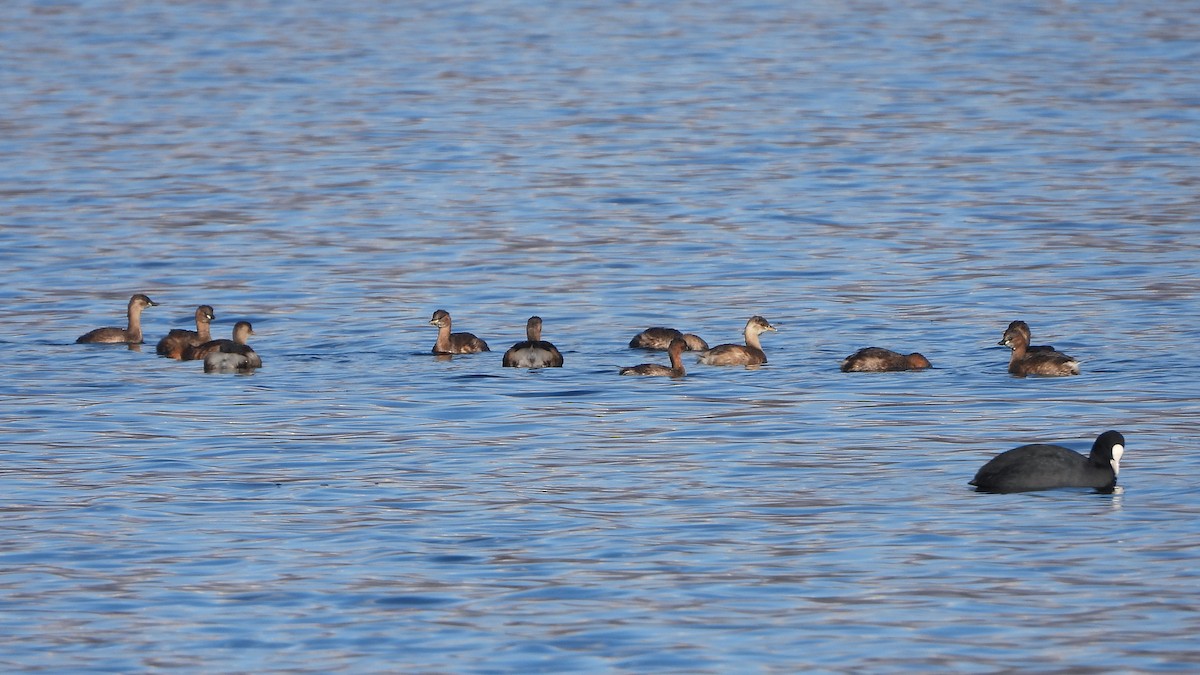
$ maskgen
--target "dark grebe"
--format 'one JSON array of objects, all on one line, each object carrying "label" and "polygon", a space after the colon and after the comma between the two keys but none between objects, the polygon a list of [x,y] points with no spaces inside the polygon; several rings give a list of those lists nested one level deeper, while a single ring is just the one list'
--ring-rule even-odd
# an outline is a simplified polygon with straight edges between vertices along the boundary
[{"label": "dark grebe", "polygon": [[1005,331],[1004,337],[998,344],[1009,346],[1012,350],[1008,372],[1023,377],[1028,375],[1057,376],[1079,375],[1080,370],[1078,361],[1068,355],[1055,351],[1028,352],[1028,336],[1019,330]]},{"label": "dark grebe", "polygon": [[76,343],[120,343],[139,344],[143,342],[143,337],[141,325],[141,313],[146,307],[159,305],[144,294],[134,294],[129,301],[127,311],[128,327],[124,329],[116,327],[106,327],[93,330],[77,338]]},{"label": "dark grebe", "polygon": [[451,333],[452,320],[448,312],[440,309],[434,312],[429,323],[439,328],[437,339],[431,351],[435,354],[466,354],[491,351],[485,341],[468,332]]},{"label": "dark grebe", "polygon": [[698,359],[698,363],[710,365],[755,365],[767,363],[767,358],[761,347],[759,336],[762,332],[778,330],[763,317],[755,315],[749,319],[744,330],[745,345],[729,344],[722,344],[702,352]]},{"label": "dark grebe", "polygon": [[215,372],[247,372],[262,367],[262,360],[248,344],[222,343],[216,351],[209,352],[204,358],[204,372],[208,373]]},{"label": "dark grebe", "polygon": [[564,360],[563,356],[555,346],[549,342],[541,340],[542,319],[536,315],[528,319],[526,328],[527,340],[515,344],[507,350],[502,359],[502,366],[507,367],[534,368],[563,366]]},{"label": "dark grebe", "polygon": [[1024,445],[999,454],[983,466],[969,483],[977,487],[977,491],[1007,493],[1070,487],[1085,487],[1111,492],[1115,486],[1119,471],[1119,462],[1124,452],[1125,439],[1119,432],[1110,430],[1103,433],[1095,441],[1088,457],[1061,446],[1044,444]]},{"label": "dark grebe", "polygon": [[211,340],[210,324],[215,318],[213,307],[206,305],[201,305],[196,310],[195,315],[196,331],[184,329],[173,329],[156,345],[156,354],[175,359],[182,359],[183,353],[187,347],[200,345]]},{"label": "dark grebe", "polygon": [[668,353],[672,367],[648,363],[630,367],[624,367],[619,370],[619,375],[667,376],[672,377],[684,377],[685,371],[682,361],[682,353],[686,348],[686,341],[682,338],[676,338],[669,344]]},{"label": "dark grebe", "polygon": [[674,339],[683,339],[685,343],[685,349],[692,351],[703,351],[709,348],[706,342],[698,336],[690,333],[685,334],[673,328],[661,327],[651,327],[634,336],[629,343],[629,347],[653,350],[668,350],[671,343]]},{"label": "dark grebe", "polygon": [[913,353],[906,355],[878,347],[869,347],[861,349],[843,360],[840,368],[842,372],[878,372],[916,370],[930,368],[931,364],[924,356],[918,353]]},{"label": "dark grebe", "polygon": [[222,350],[224,346],[241,345],[246,345],[249,336],[254,334],[251,323],[246,321],[238,321],[232,329],[232,340],[223,339],[211,340],[200,345],[187,347],[183,353],[182,360],[203,360],[208,354]]}]

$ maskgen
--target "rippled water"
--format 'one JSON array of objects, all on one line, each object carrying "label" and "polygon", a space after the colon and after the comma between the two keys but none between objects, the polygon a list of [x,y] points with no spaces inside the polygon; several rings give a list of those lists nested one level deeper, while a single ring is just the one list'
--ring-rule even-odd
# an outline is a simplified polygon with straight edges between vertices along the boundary
[{"label": "rippled water", "polygon": [[[0,7],[0,257],[0,427],[5,457],[0,469],[0,665],[7,670],[361,672],[1031,670],[1190,670],[1200,663],[1200,498],[1197,493],[1200,212],[1200,14],[1193,3],[706,2],[642,3],[127,2],[9,2]],[[1036,439],[1084,450],[1108,427],[1129,438],[1119,493],[975,494],[965,482],[995,452]],[[757,370],[689,365],[684,380],[620,378],[617,367],[666,358],[625,348],[645,326],[668,324],[731,343],[754,312],[781,328],[763,338],[771,363]],[[153,342],[205,302],[217,308],[216,334],[247,318],[266,367],[250,376],[221,376],[153,356]],[[1078,378],[1012,379],[998,338],[1012,318],[1084,363]],[[500,368],[500,355],[536,312],[567,367],[533,372]],[[922,373],[842,375],[838,360],[868,344],[927,354],[936,368]],[[86,329],[120,323],[131,293],[149,293],[144,349],[71,344]],[[494,353],[435,360],[429,314],[441,307],[491,343]]]}]

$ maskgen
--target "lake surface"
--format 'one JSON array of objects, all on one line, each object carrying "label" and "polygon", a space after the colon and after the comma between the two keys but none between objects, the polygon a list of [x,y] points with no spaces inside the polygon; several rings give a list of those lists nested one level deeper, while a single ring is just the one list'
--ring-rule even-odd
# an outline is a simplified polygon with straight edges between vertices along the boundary
[{"label": "lake surface", "polygon": [[[149,2],[20,0],[0,5],[0,448],[0,667],[7,671],[362,672],[535,672],[1192,671],[1200,666],[1200,275],[1200,14],[1195,3],[773,2]],[[1028,441],[1058,442],[1083,452],[1110,427],[1128,438],[1118,494],[1073,490],[1014,495],[976,494],[966,483],[993,454]],[[737,342],[749,315],[762,314],[780,329],[762,338],[770,363],[756,370],[695,365],[684,379],[618,377],[617,367],[667,358],[626,348],[641,328],[669,324],[717,342]],[[199,364],[155,357],[153,344],[171,328],[187,328],[199,303],[215,306],[214,335],[250,319],[265,367],[250,375],[205,375]],[[999,334],[1013,318],[1083,363],[1078,378],[1012,378]],[[501,369],[500,356],[535,313],[567,359],[562,370]],[[869,345],[925,353],[936,367],[915,373],[840,374],[840,358]],[[150,294],[143,349],[72,344],[85,330],[119,323],[134,292]],[[429,316],[440,307],[492,345],[493,353],[435,359]]]}]

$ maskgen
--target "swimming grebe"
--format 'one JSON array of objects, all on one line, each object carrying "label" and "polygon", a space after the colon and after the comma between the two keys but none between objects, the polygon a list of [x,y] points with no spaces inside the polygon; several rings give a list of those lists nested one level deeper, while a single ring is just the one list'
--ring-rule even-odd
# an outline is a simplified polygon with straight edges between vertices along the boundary
[{"label": "swimming grebe", "polygon": [[146,307],[159,305],[144,294],[134,294],[129,301],[127,310],[128,326],[124,329],[116,327],[104,327],[93,330],[77,338],[76,343],[120,343],[139,344],[143,342],[143,337],[141,325],[141,313]]},{"label": "swimming grebe", "polygon": [[968,484],[977,486],[977,491],[1007,493],[1070,487],[1085,487],[1111,492],[1115,486],[1119,472],[1119,462],[1125,450],[1125,439],[1121,433],[1111,430],[1103,433],[1096,439],[1088,457],[1059,445],[1037,444],[1025,445],[1003,452],[985,464]]},{"label": "swimming grebe", "polygon": [[673,328],[661,327],[651,327],[634,336],[629,343],[629,347],[653,350],[668,350],[671,343],[674,339],[683,339],[685,343],[685,349],[692,351],[702,351],[709,348],[706,342],[698,336],[690,333],[685,334]]},{"label": "swimming grebe", "polygon": [[249,336],[254,334],[251,323],[247,321],[238,321],[232,329],[232,340],[226,339],[211,340],[202,344],[185,348],[182,360],[202,360],[209,354],[217,351],[221,351],[223,347],[235,345],[246,345]]},{"label": "swimming grebe", "polygon": [[722,344],[701,352],[697,363],[712,365],[755,365],[768,363],[758,336],[765,331],[777,331],[777,329],[761,316],[755,315],[749,319],[744,330],[745,345],[729,344]]},{"label": "swimming grebe", "polygon": [[861,349],[843,360],[840,367],[842,372],[879,372],[917,370],[930,368],[931,364],[924,356],[918,353],[913,353],[906,355],[878,347],[869,347]]},{"label": "swimming grebe", "polygon": [[485,341],[468,332],[451,333],[452,320],[448,312],[440,309],[434,312],[429,323],[439,328],[437,339],[431,351],[435,354],[466,354],[491,351]]},{"label": "swimming grebe", "polygon": [[682,361],[682,353],[686,348],[686,341],[682,338],[676,338],[669,344],[668,353],[671,363],[670,367],[650,363],[629,367],[624,367],[619,370],[619,375],[667,376],[672,377],[682,377],[686,374]]},{"label": "swimming grebe", "polygon": [[507,350],[502,359],[502,366],[507,367],[533,368],[552,367],[561,367],[564,362],[563,356],[555,346],[549,342],[541,340],[542,320],[539,316],[533,316],[528,319],[526,328],[527,336],[526,340],[515,344]]},{"label": "swimming grebe", "polygon": [[1028,337],[1020,330],[1007,331],[999,344],[1009,346],[1012,350],[1008,372],[1023,377],[1028,375],[1057,376],[1079,375],[1080,370],[1078,361],[1068,355],[1055,351],[1028,352]]},{"label": "swimming grebe", "polygon": [[[1027,323],[1020,320],[1016,320],[1011,322],[1005,331],[1000,344],[1003,344],[1003,338],[1008,336],[1011,332],[1016,331],[1024,334],[1027,344],[1031,341],[1031,332]],[[1049,345],[1039,345],[1037,346],[1031,345],[1026,348],[1027,353],[1040,352],[1055,352],[1054,346]]]},{"label": "swimming grebe", "polygon": [[221,344],[217,350],[209,352],[204,358],[204,372],[247,372],[262,367],[262,360],[252,348],[246,344],[229,343],[226,341]]},{"label": "swimming grebe", "polygon": [[163,338],[159,341],[156,347],[156,354],[175,359],[182,359],[184,350],[190,346],[197,346],[211,340],[210,324],[215,318],[213,307],[206,305],[201,305],[196,309],[195,314],[196,331],[184,329],[173,329]]}]

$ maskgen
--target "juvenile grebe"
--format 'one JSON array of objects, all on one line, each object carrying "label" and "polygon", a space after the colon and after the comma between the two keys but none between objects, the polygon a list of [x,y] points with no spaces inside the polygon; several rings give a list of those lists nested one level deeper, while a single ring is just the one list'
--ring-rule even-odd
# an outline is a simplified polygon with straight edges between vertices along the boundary
[{"label": "juvenile grebe", "polygon": [[262,360],[248,344],[222,343],[217,350],[209,352],[204,358],[204,372],[247,372],[262,367]]},{"label": "juvenile grebe", "polygon": [[213,307],[206,305],[201,305],[196,309],[195,314],[196,331],[184,329],[173,329],[163,338],[159,341],[156,347],[156,354],[175,359],[182,359],[183,353],[187,347],[200,345],[211,340],[210,324],[215,318]]},{"label": "juvenile grebe", "polygon": [[561,367],[564,362],[563,356],[555,346],[549,342],[541,340],[542,324],[542,319],[536,315],[528,319],[526,328],[527,336],[526,340],[515,344],[507,350],[502,359],[502,366],[507,367],[533,368],[552,367]]},{"label": "juvenile grebe", "polygon": [[930,368],[931,364],[924,356],[918,353],[913,353],[906,355],[878,347],[869,347],[861,349],[843,360],[840,368],[842,372],[879,372],[917,370]]},{"label": "juvenile grebe", "polygon": [[1125,439],[1121,433],[1111,430],[1103,433],[1096,439],[1088,457],[1059,445],[1037,444],[1025,445],[1003,452],[986,463],[969,483],[977,487],[977,491],[1005,493],[1072,487],[1094,488],[1103,491],[1113,491],[1119,472],[1119,462],[1125,450]]},{"label": "juvenile grebe", "polygon": [[491,351],[485,341],[468,332],[451,333],[452,318],[447,311],[439,309],[433,313],[430,324],[438,327],[438,337],[431,351],[435,354],[466,354]]},{"label": "juvenile grebe", "polygon": [[1019,330],[1007,331],[999,344],[1009,346],[1012,350],[1008,372],[1023,377],[1028,375],[1057,376],[1079,375],[1080,370],[1078,361],[1068,355],[1055,351],[1028,352],[1028,336]]},{"label": "juvenile grebe", "polygon": [[619,375],[667,376],[672,377],[682,377],[686,374],[682,361],[682,353],[686,348],[686,341],[681,338],[675,338],[671,342],[667,351],[671,363],[670,367],[650,363],[629,367],[624,367],[619,370]]},{"label": "juvenile grebe", "polygon": [[674,339],[683,339],[685,343],[685,349],[692,351],[702,351],[709,348],[706,342],[698,336],[690,333],[686,334],[673,328],[661,327],[651,327],[634,336],[629,343],[629,347],[653,350],[667,350]]},{"label": "juvenile grebe", "polygon": [[226,339],[211,340],[202,344],[185,348],[182,360],[201,360],[211,353],[222,350],[224,346],[241,345],[246,345],[249,336],[254,334],[251,323],[247,321],[238,321],[232,329],[232,340]]},{"label": "juvenile grebe", "polygon": [[777,329],[761,316],[755,315],[749,319],[744,330],[745,345],[729,344],[722,344],[702,352],[698,359],[698,363],[710,365],[755,365],[768,363],[758,336],[765,331],[777,331]]},{"label": "juvenile grebe", "polygon": [[159,305],[144,294],[134,294],[129,301],[127,310],[128,326],[124,329],[116,327],[104,327],[93,330],[77,338],[76,343],[120,343],[139,344],[143,342],[143,337],[141,325],[141,313],[146,307]]}]

